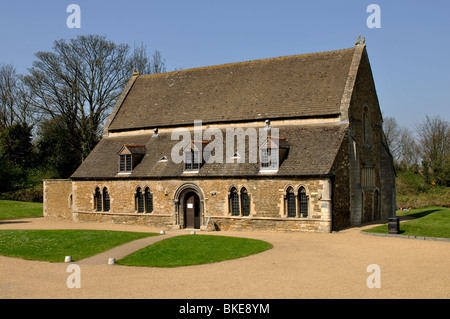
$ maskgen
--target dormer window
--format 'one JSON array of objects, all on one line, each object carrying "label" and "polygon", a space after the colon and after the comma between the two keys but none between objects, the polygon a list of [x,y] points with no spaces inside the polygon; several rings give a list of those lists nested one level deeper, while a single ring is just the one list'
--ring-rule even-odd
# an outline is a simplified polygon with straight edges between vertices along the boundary
[{"label": "dormer window", "polygon": [[140,163],[145,154],[145,145],[139,145],[125,144],[122,148],[118,154],[119,156],[119,173],[126,174],[131,173],[136,166]]},{"label": "dormer window", "polygon": [[131,172],[132,170],[132,155],[120,155],[120,172]]},{"label": "dormer window", "polygon": [[199,157],[199,152],[191,149],[192,150],[186,150],[185,153],[185,170],[198,170],[200,166]]},{"label": "dormer window", "polygon": [[184,149],[184,160],[185,166],[184,168],[185,172],[191,172],[196,173],[201,167],[203,163],[203,159],[201,155],[202,148],[199,149],[196,144],[199,143],[200,145],[209,143],[207,141],[203,141],[199,142],[192,141],[192,143]]},{"label": "dormer window", "polygon": [[261,169],[269,169],[278,170],[278,148],[267,148],[261,150]]},{"label": "dormer window", "polygon": [[282,162],[287,155],[288,149],[287,143],[285,138],[281,138],[269,136],[268,137],[265,142],[262,143],[260,147],[260,172],[277,172]]}]

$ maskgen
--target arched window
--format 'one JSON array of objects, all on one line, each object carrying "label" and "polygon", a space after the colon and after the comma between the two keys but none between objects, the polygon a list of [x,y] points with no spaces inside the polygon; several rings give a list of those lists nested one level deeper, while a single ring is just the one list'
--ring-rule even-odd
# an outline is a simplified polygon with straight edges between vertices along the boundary
[{"label": "arched window", "polygon": [[232,216],[240,216],[240,212],[239,195],[237,189],[233,187],[230,191],[229,206],[230,204],[231,212]]},{"label": "arched window", "polygon": [[97,187],[96,187],[94,195],[94,209],[97,211],[102,211],[102,195],[99,188]]},{"label": "arched window", "polygon": [[144,197],[143,195],[140,187],[138,187],[136,191],[135,197],[135,201],[136,209],[138,213],[143,213],[144,211]]},{"label": "arched window", "polygon": [[247,188],[242,188],[241,191],[241,197],[242,211],[242,215],[245,216],[249,216],[250,214],[250,198],[246,189]]},{"label": "arched window", "polygon": [[304,187],[301,187],[299,190],[299,196],[298,194],[299,202],[299,211],[300,217],[307,217],[308,215],[308,206],[309,198],[306,193],[306,191]]},{"label": "arched window", "polygon": [[107,189],[106,186],[103,190],[103,211],[108,212],[110,209],[110,197]]},{"label": "arched window", "polygon": [[145,190],[145,209],[146,213],[151,213],[153,210],[153,195],[148,187],[146,187]]},{"label": "arched window", "polygon": [[296,200],[294,191],[292,187],[289,187],[287,190],[286,198],[287,202],[287,216],[290,217],[296,217]]}]

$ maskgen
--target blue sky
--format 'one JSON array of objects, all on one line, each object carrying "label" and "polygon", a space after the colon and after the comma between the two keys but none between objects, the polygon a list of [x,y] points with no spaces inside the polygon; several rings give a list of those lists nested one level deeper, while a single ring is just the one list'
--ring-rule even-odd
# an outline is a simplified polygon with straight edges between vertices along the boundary
[{"label": "blue sky", "polygon": [[[341,1],[323,0],[310,1],[266,0],[153,1],[133,0],[124,1],[46,0],[20,0],[16,1],[2,1],[0,16],[0,63],[12,63],[19,73],[26,74],[34,59],[36,51],[51,51],[54,40],[71,38],[81,34],[100,34],[118,43],[146,45],[149,53],[156,49],[163,53],[168,71],[178,68],[188,68],[264,58],[348,48],[353,46],[358,34],[366,37],[366,42],[381,108],[385,116],[394,116],[402,126],[413,127],[427,115],[434,116],[439,115],[450,121],[450,0],[417,1],[413,0],[345,0]],[[81,7],[81,29],[71,29],[67,27],[67,6],[73,2]],[[378,4],[381,11],[381,28],[368,28],[366,21],[370,14],[366,10],[369,4]]]}]

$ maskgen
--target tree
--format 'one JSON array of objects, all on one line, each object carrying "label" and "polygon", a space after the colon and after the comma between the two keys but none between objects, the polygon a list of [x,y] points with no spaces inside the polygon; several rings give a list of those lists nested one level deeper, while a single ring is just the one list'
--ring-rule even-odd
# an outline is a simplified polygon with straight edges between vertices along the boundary
[{"label": "tree", "polygon": [[166,72],[165,61],[162,57],[161,53],[157,50],[155,50],[150,59],[147,55],[147,50],[145,45],[142,42],[140,47],[135,47],[133,53],[130,58],[130,62],[133,69],[141,74],[151,74],[162,73]]},{"label": "tree", "polygon": [[73,148],[82,150],[81,155],[84,160],[100,139],[102,131],[102,126],[110,111],[129,79],[134,68],[138,68],[144,71],[165,71],[165,62],[158,51],[154,52],[153,59],[149,60],[146,55],[146,47],[142,45],[134,51],[130,58],[128,45],[115,43],[107,40],[104,36],[90,35],[77,37],[68,41],[64,40],[54,41],[53,52],[36,52],[37,61],[34,62],[29,75],[24,77],[24,82],[33,96],[32,105],[45,116],[62,120],[69,133],[68,143],[72,143]]},{"label": "tree", "polygon": [[159,51],[155,50],[152,56],[150,64],[150,73],[153,74],[162,73],[166,72],[165,61],[165,59],[163,59],[161,54]]},{"label": "tree", "polygon": [[24,123],[15,123],[2,130],[0,134],[0,192],[4,192],[9,191],[16,187],[24,184],[27,177],[27,171],[33,164],[33,147],[31,141],[31,133],[32,127]]},{"label": "tree", "polygon": [[32,165],[33,155],[33,147],[31,141],[31,135],[32,127],[25,123],[16,123],[3,130],[0,135],[0,160],[8,162],[19,168],[26,168]]},{"label": "tree", "polygon": [[4,129],[9,126],[13,124],[16,116],[16,112],[14,107],[16,98],[16,90],[17,78],[15,70],[12,65],[1,65],[0,68],[0,129]]},{"label": "tree", "polygon": [[419,154],[418,145],[416,141],[416,138],[411,130],[407,128],[402,128],[400,134],[399,141],[400,147],[399,166],[404,169],[408,169],[412,167],[416,167],[418,165],[420,156]]},{"label": "tree", "polygon": [[30,93],[23,84],[22,80],[22,76],[18,75],[13,65],[7,64],[0,64],[0,131],[1,131],[16,123],[27,123],[31,125],[34,124],[35,120],[34,114],[30,106],[30,99],[31,101]]},{"label": "tree", "polygon": [[81,148],[83,160],[89,153],[100,139],[103,123],[116,100],[121,93],[131,74],[129,69],[128,46],[123,44],[118,45],[102,36],[94,35],[79,36],[69,41],[59,40],[54,43],[53,52],[36,52],[37,61],[33,62],[33,66],[30,70],[30,75],[24,77],[24,81],[34,95],[33,106],[44,114],[63,121],[69,133],[70,138],[67,142],[72,144],[74,149]]},{"label": "tree", "polygon": [[58,178],[69,178],[81,163],[81,149],[74,148],[72,144],[67,142],[70,138],[70,134],[62,119],[57,117],[55,118],[51,118],[40,123],[37,130],[37,139],[36,143],[37,149],[37,158],[42,169],[54,172]]},{"label": "tree", "polygon": [[383,129],[389,149],[394,159],[397,163],[401,155],[401,143],[400,145],[401,131],[402,131],[398,123],[395,118],[391,117],[385,117],[383,123]]},{"label": "tree", "polygon": [[432,118],[426,116],[424,122],[419,125],[417,129],[419,139],[418,141],[420,153],[422,160],[423,172],[428,182],[439,185],[448,186],[450,183],[450,126],[449,122],[437,116]]},{"label": "tree", "polygon": [[404,128],[399,125],[395,118],[391,117],[386,117],[383,122],[383,130],[391,153],[394,159],[394,163],[397,168],[407,169],[413,165],[418,163],[419,158],[417,146],[414,135],[413,135],[412,131],[407,128]]}]

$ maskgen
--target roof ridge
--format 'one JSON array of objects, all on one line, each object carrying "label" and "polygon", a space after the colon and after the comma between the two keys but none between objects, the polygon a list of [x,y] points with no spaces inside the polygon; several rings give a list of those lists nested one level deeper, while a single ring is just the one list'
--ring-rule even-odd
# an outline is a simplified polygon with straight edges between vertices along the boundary
[{"label": "roof ridge", "polygon": [[300,54],[289,55],[283,56],[273,57],[258,59],[236,62],[232,62],[214,65],[204,66],[191,68],[183,70],[178,70],[162,73],[151,74],[143,75],[138,75],[139,78],[147,79],[160,77],[170,75],[181,73],[211,69],[225,68],[230,66],[243,65],[261,63],[272,61],[282,60],[290,58],[296,58],[313,56],[330,54],[334,54],[340,52],[347,51],[356,49],[352,47],[350,48],[342,49],[316,52]]}]

